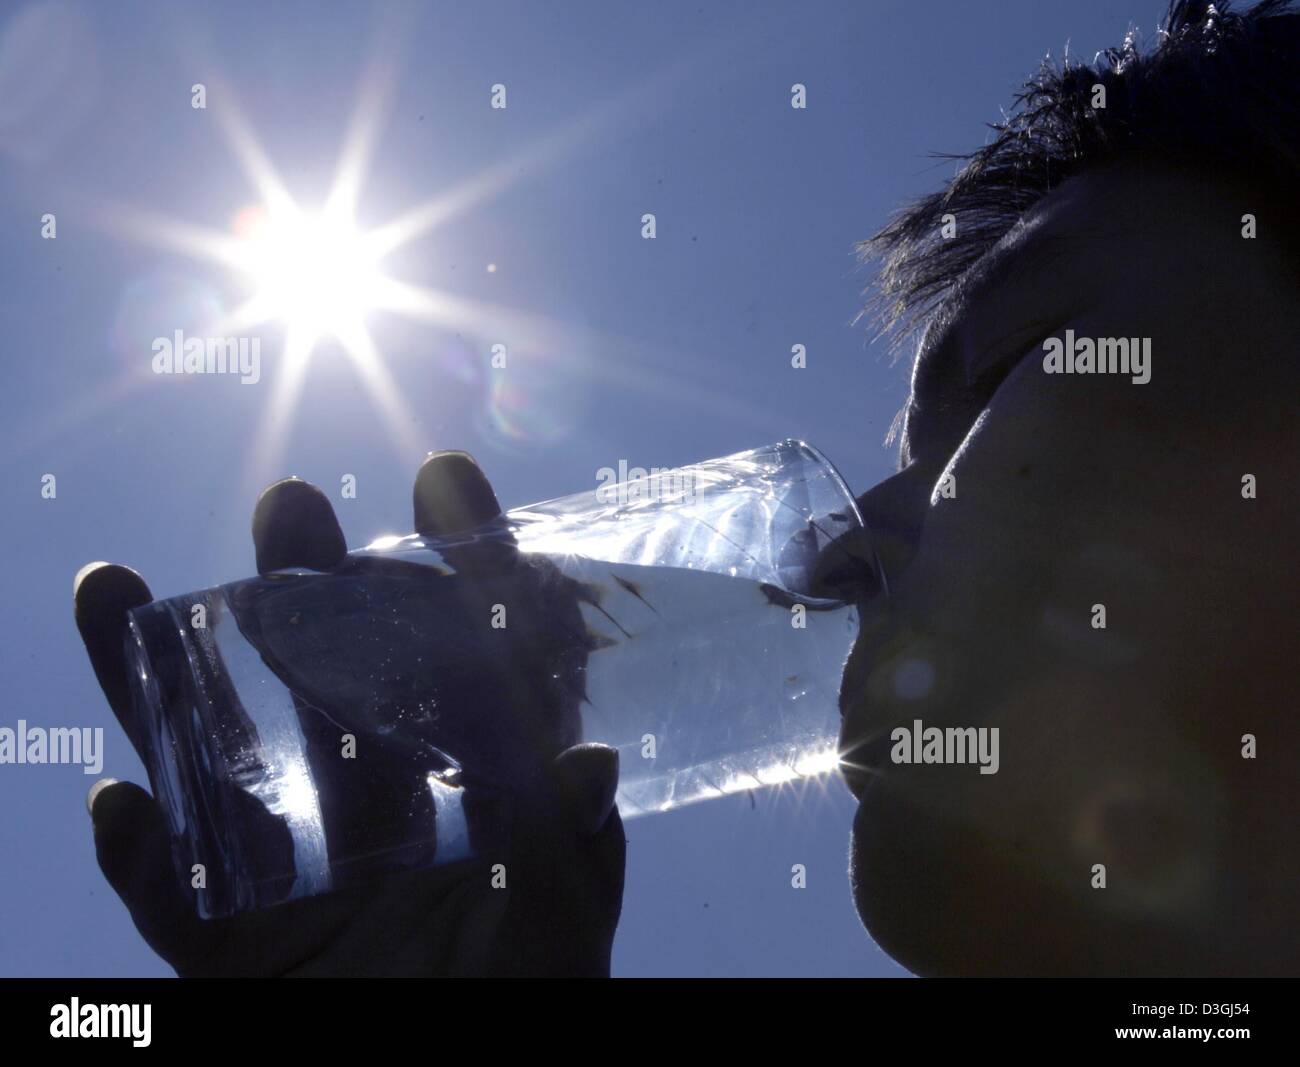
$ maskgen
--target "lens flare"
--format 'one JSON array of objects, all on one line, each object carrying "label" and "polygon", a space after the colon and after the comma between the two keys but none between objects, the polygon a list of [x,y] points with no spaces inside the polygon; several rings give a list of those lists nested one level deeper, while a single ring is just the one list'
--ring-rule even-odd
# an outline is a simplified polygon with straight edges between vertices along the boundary
[{"label": "lens flare", "polygon": [[136,377],[155,378],[149,371],[149,363],[139,358],[141,353],[149,353],[157,337],[170,338],[177,329],[189,336],[207,336],[224,316],[224,305],[215,287],[202,279],[178,272],[156,271],[134,279],[123,287],[111,329],[111,341],[124,367]]},{"label": "lens flare", "polygon": [[554,444],[566,439],[580,426],[587,409],[590,387],[582,355],[582,339],[576,336],[569,347],[544,347],[523,346],[510,351],[508,367],[488,370],[482,408],[475,416],[476,429],[494,449],[507,454],[518,454],[540,444]]}]

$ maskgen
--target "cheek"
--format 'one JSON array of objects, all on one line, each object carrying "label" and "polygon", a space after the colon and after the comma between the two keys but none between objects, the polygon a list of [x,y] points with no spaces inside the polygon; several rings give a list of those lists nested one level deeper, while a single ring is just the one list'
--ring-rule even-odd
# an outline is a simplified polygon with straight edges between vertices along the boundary
[{"label": "cheek", "polygon": [[874,699],[963,704],[966,715],[982,713],[981,696],[1006,680],[1044,674],[1124,672],[1176,652],[1167,621],[1196,605],[1196,587],[1186,575],[1205,573],[1206,558],[1215,551],[1200,524],[1187,521],[1187,463],[1166,441],[1173,431],[1143,410],[1141,388],[1124,381],[1094,381],[1045,376],[1032,356],[1008,378],[946,467],[931,498],[916,554],[907,569],[891,580],[892,599],[875,603],[864,620],[864,645],[872,647]]},{"label": "cheek", "polygon": [[1113,517],[1133,507],[1142,512],[1158,502],[1162,428],[1144,416],[1136,386],[1112,380],[1098,382],[1043,375],[1040,363],[1031,355],[1008,377],[950,459],[930,499],[917,558],[901,579],[917,593],[936,593],[927,587],[942,583],[962,588],[995,583],[1003,597],[1042,586],[1042,571],[1118,536]]},{"label": "cheek", "polygon": [[[935,494],[913,563],[891,583],[893,597],[864,611],[850,711],[877,731],[912,725],[999,730],[1000,769],[982,777],[974,766],[886,766],[865,792],[854,829],[853,873],[858,910],[872,935],[903,964],[926,973],[1105,968],[1138,946],[1172,959],[1151,923],[1210,924],[1215,873],[1223,859],[1221,779],[1166,698],[1181,655],[1176,617],[1196,614],[1195,587],[1184,579],[1204,563],[1195,531],[1178,532],[1178,481],[1167,488],[1172,451],[1163,444],[1165,427],[1134,419],[1135,385],[1046,378],[1030,359],[1006,383],[948,467],[956,494]],[[1104,864],[1111,886],[1101,895],[1091,885],[1094,865]]]},{"label": "cheek", "polygon": [[862,614],[862,634],[853,654],[853,694],[845,693],[877,725],[884,711],[891,720],[940,719],[952,726],[980,724],[996,711],[1007,683],[1045,672],[1056,673],[1075,660],[1082,666],[1122,666],[1136,655],[1133,626],[1097,630],[1092,624],[1094,603],[1118,611],[1117,595],[1129,606],[1154,586],[1157,575],[1137,550],[1106,529],[1106,507],[1098,498],[1098,467],[1118,462],[1123,450],[1116,448],[1108,458],[1089,446],[1093,433],[1065,410],[1065,398],[1042,388],[1042,378],[1024,364],[1006,383],[949,462],[931,499],[917,551],[907,568],[890,579],[891,597],[873,602]]}]

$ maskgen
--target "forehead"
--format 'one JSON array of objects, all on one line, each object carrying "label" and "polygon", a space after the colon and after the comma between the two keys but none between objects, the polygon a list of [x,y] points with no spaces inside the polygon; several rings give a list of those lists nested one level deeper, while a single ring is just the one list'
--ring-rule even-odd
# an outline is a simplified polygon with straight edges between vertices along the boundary
[{"label": "forehead", "polygon": [[1063,272],[1064,260],[1086,258],[1091,253],[1107,257],[1106,271],[1117,275],[1137,257],[1147,257],[1138,263],[1181,262],[1189,251],[1238,243],[1241,211],[1258,210],[1263,197],[1242,179],[1190,170],[1160,158],[1138,155],[1095,168],[1070,178],[1033,205],[955,284],[923,332],[922,347],[938,343],[951,328],[977,316],[1000,291],[1015,286],[1026,287],[1022,296],[1079,283],[1078,272]]},{"label": "forehead", "polygon": [[928,452],[952,421],[950,409],[962,392],[970,347],[987,345],[1044,315],[1050,315],[1074,285],[1062,273],[1079,269],[1078,211],[1069,210],[1069,202],[1053,193],[1025,215],[961,277],[927,323],[918,345],[901,435],[900,464],[907,465],[918,452]]},{"label": "forehead", "polygon": [[1096,198],[1087,179],[1080,176],[1064,184],[1034,205],[957,281],[928,324],[921,338],[920,351],[942,346],[952,334],[995,316],[990,313],[1006,302],[998,297],[1012,290],[1017,301],[1067,286],[1071,280],[1060,273],[1065,257],[1077,257],[1103,240],[1112,239],[1121,233],[1113,214],[1097,211]]},{"label": "forehead", "polygon": [[900,460],[905,465],[936,426],[943,423],[945,400],[965,385],[965,368],[1002,343],[1023,339],[1037,326],[1051,328],[1082,311],[1106,305],[1108,288],[1123,291],[1139,280],[1134,275],[1162,277],[1178,265],[1189,244],[1204,247],[1207,240],[1205,181],[1186,178],[1166,167],[1135,160],[1088,172],[1070,179],[1034,205],[960,279],[927,324],[919,342],[905,418]]}]

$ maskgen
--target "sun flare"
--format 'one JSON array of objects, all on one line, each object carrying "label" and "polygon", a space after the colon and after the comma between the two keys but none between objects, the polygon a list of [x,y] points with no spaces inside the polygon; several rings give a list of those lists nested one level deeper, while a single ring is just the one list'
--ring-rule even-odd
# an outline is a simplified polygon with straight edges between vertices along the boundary
[{"label": "sun flare", "polygon": [[[396,319],[422,324],[465,337],[511,335],[541,350],[561,352],[573,347],[569,324],[545,314],[424,286],[389,273],[384,262],[432,231],[499,196],[521,179],[554,167],[603,132],[624,128],[631,115],[657,115],[666,91],[686,80],[697,60],[678,63],[524,145],[519,152],[471,174],[412,208],[365,229],[357,224],[357,208],[401,63],[401,32],[386,25],[377,33],[374,55],[362,73],[354,110],[322,209],[296,199],[247,122],[231,85],[208,77],[218,87],[211,113],[229,150],[247,178],[257,199],[218,229],[159,214],[142,207],[108,201],[98,204],[97,222],[107,230],[226,269],[238,294],[223,293],[213,320],[203,325],[210,338],[259,338],[262,327],[273,323],[281,328],[278,349],[263,379],[271,389],[258,427],[247,447],[250,490],[279,471],[291,424],[318,348],[325,347],[331,360],[341,354],[356,371],[361,394],[370,400],[399,457],[420,457],[428,447],[427,432],[394,377],[371,329],[381,325],[391,338]],[[626,356],[610,374],[648,389],[663,388],[658,376],[637,369]],[[493,257],[485,265],[486,274],[497,275],[503,264]],[[625,338],[613,333],[608,343],[623,345]]]},{"label": "sun flare", "polygon": [[272,209],[260,206],[244,211],[236,221],[238,267],[255,288],[253,299],[262,317],[282,322],[293,334],[311,339],[323,336],[346,337],[358,331],[368,312],[376,308],[383,279],[375,243],[360,232],[353,221],[339,212],[308,213],[290,203]]}]

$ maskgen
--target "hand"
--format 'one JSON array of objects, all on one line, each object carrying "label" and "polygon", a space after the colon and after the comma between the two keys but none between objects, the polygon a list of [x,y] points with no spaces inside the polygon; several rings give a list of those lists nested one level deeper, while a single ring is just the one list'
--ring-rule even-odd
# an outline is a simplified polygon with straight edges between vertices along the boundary
[{"label": "hand", "polygon": [[[506,889],[492,889],[487,863],[397,872],[361,886],[208,922],[199,918],[176,880],[167,815],[148,793],[136,785],[108,780],[97,783],[89,798],[99,864],[147,942],[183,976],[469,975],[506,974],[607,975],[613,936],[621,908],[625,843],[615,803],[617,752],[601,745],[577,745],[559,754],[543,774],[522,785],[508,856]],[[141,577],[126,567],[92,563],[77,576],[75,617],[96,675],[113,710],[139,751],[123,649],[129,610],[154,599]],[[347,545],[325,494],[307,483],[291,478],[265,490],[252,518],[258,572],[293,567],[328,570],[344,558]],[[467,453],[435,453],[421,467],[414,490],[415,530],[436,537],[476,527],[501,512],[491,486]]]}]

